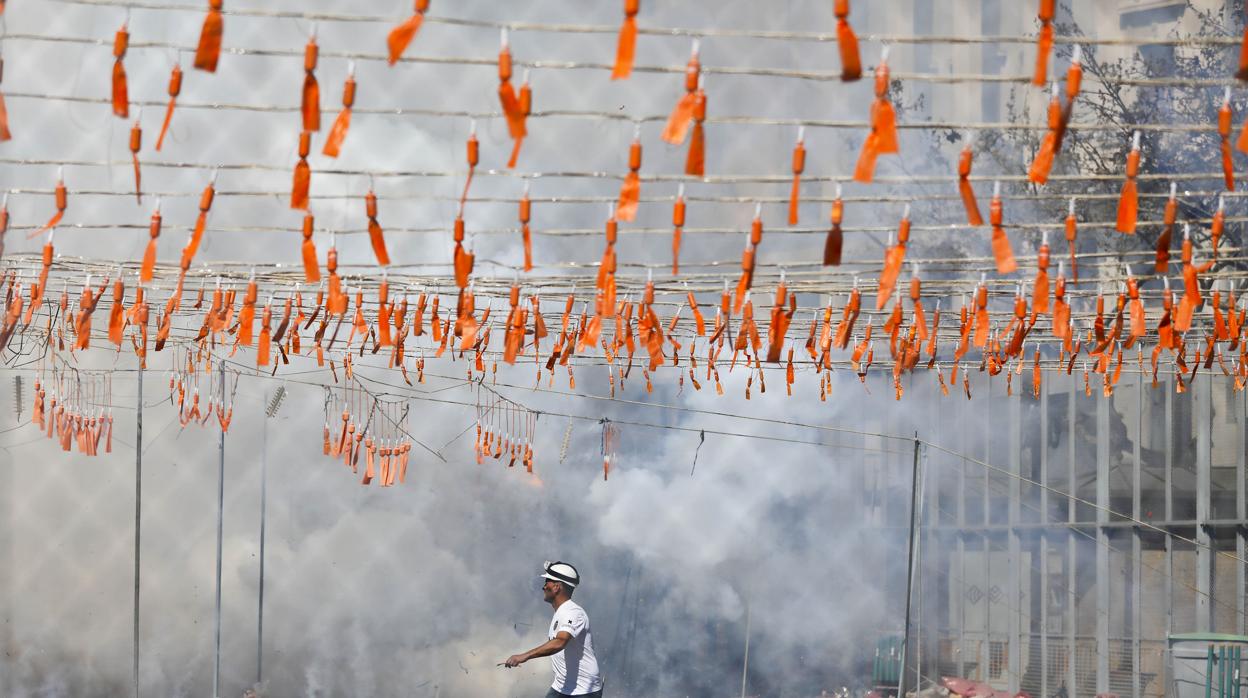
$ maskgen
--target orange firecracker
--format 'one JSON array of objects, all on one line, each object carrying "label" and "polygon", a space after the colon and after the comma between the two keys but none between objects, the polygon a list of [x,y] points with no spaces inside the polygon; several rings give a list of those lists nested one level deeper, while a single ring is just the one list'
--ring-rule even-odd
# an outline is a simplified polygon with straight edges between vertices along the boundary
[{"label": "orange firecracker", "polygon": [[161,232],[162,220],[159,200],[157,200],[154,212],[151,217],[149,229],[149,239],[142,260],[140,275],[140,282],[147,282],[152,281],[157,251],[157,240]]},{"label": "orange firecracker", "polygon": [[1003,227],[1003,207],[1000,192],[1000,183],[996,181],[990,208],[990,223],[992,228],[991,245],[998,273],[1007,274],[1017,270],[1017,265],[1008,238]]},{"label": "orange firecracker", "polygon": [[391,66],[397,62],[421,27],[425,13],[430,5],[429,0],[414,0],[414,12],[409,18],[391,30],[387,37],[388,57],[388,62]]},{"label": "orange firecracker", "polygon": [[1054,32],[1052,24],[1055,14],[1056,0],[1040,0],[1038,16],[1041,26],[1037,38],[1037,53],[1033,84],[1037,86],[1044,86],[1047,81],[1047,67],[1050,54],[1053,46]]},{"label": "orange firecracker", "polygon": [[679,185],[676,199],[673,209],[672,270],[673,275],[679,275],[679,265],[681,238],[686,218],[686,206],[684,194],[684,183]]},{"label": "orange firecracker", "polygon": [[825,240],[823,262],[824,266],[839,266],[841,262],[843,243],[842,223],[844,208],[841,186],[838,182],[836,189],[836,197],[831,206],[831,226]]},{"label": "orange firecracker", "polygon": [[307,157],[310,151],[311,133],[304,130],[300,135],[299,144],[299,159],[294,172],[290,208],[306,210],[308,206],[311,172]]},{"label": "orange firecracker", "polygon": [[124,23],[115,35],[113,50],[115,59],[112,74],[112,107],[114,115],[123,118],[128,118],[129,114],[128,107],[128,97],[127,76],[123,62],[128,48],[129,33]]},{"label": "orange firecracker", "polygon": [[215,72],[218,64],[223,34],[223,20],[221,11],[223,4],[223,0],[208,0],[209,10],[204,20],[196,53],[194,67],[209,72]]},{"label": "orange firecracker", "polygon": [[162,148],[164,139],[168,131],[176,104],[176,100],[180,93],[181,86],[183,77],[183,73],[179,63],[175,63],[172,69],[168,86],[169,101],[155,148],[159,152]]},{"label": "orange firecracker", "polygon": [[618,36],[616,57],[611,77],[612,80],[627,79],[631,74],[634,62],[637,33],[636,15],[639,11],[640,0],[624,0],[624,11],[625,17]]},{"label": "orange firecracker", "polygon": [[1128,157],[1126,171],[1126,180],[1121,191],[1118,209],[1116,229],[1120,232],[1128,234],[1134,234],[1136,229],[1138,205],[1137,177],[1140,163],[1140,132],[1136,131],[1133,136],[1132,147]]},{"label": "orange firecracker", "polygon": [[801,176],[804,170],[806,157],[806,150],[804,146],[804,127],[799,127],[797,139],[792,156],[792,164],[793,180],[791,189],[788,221],[789,225],[796,225],[799,221],[800,186]]},{"label": "orange firecracker", "polygon": [[887,62],[889,47],[885,46],[882,51],[880,63],[875,70],[875,100],[872,104],[870,112],[871,131],[864,142],[854,175],[854,180],[868,183],[873,180],[876,162],[879,155],[899,152],[895,110],[889,98],[890,74]]},{"label": "orange firecracker", "polygon": [[973,226],[981,226],[983,222],[973,187],[969,178],[971,174],[973,162],[973,152],[971,140],[968,136],[967,142],[960,155],[958,167],[959,183],[959,191],[967,215],[968,225]]},{"label": "orange firecracker", "polygon": [[341,146],[347,134],[350,125],[353,105],[356,93],[355,68],[353,60],[348,67],[348,73],[344,83],[342,101],[343,107],[333,123],[322,152],[327,156],[336,158],[340,153]]},{"label": "orange firecracker", "polygon": [[319,53],[314,27],[305,48],[305,58],[304,67],[305,75],[301,93],[301,122],[303,131],[320,131],[320,96],[319,85],[315,76]]},{"label": "orange firecracker", "polygon": [[[2,92],[0,92],[0,142],[11,140],[12,136],[9,126],[8,119],[7,110]],[[0,59],[0,84],[3,80],[4,64],[2,56]]]},{"label": "orange firecracker", "polygon": [[841,78],[845,83],[861,79],[862,71],[858,40],[849,23],[848,18],[850,11],[849,0],[834,0],[834,14],[837,20],[837,43],[841,58],[842,72]]},{"label": "orange firecracker", "polygon": [[635,220],[640,196],[640,180],[639,171],[642,161],[642,147],[640,139],[640,123],[635,126],[633,140],[629,148],[628,166],[629,172],[621,186],[616,213],[619,220],[630,221]]}]

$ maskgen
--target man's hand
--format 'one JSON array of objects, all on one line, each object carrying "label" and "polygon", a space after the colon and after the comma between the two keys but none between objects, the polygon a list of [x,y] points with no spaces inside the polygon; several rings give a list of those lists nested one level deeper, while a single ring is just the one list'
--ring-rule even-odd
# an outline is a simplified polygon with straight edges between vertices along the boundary
[{"label": "man's hand", "polygon": [[509,657],[503,662],[503,666],[509,668],[513,668],[517,667],[528,660],[524,655],[516,654]]}]

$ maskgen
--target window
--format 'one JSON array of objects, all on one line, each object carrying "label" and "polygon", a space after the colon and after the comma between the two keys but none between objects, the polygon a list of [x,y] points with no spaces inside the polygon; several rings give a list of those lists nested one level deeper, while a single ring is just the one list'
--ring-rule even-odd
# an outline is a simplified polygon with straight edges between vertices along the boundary
[{"label": "window", "polygon": [[990,641],[989,652],[990,650],[989,662],[989,675],[990,679],[1001,679],[1004,672],[1006,660],[1006,655],[1008,642],[994,640]]}]

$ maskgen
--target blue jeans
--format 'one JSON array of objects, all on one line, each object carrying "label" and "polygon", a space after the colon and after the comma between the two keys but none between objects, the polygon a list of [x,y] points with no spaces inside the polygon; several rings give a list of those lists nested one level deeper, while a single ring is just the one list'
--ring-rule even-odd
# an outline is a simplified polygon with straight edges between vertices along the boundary
[{"label": "blue jeans", "polygon": [[558,692],[554,688],[550,688],[544,698],[602,698],[602,690],[597,691],[579,696],[572,696]]}]

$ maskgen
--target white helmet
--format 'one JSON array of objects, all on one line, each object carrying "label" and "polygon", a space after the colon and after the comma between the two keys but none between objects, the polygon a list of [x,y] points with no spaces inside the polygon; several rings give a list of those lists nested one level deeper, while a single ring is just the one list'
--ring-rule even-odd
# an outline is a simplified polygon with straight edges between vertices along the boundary
[{"label": "white helmet", "polygon": [[578,572],[575,567],[570,564],[559,561],[554,562],[546,561],[543,566],[543,573],[541,577],[547,579],[564,583],[573,588],[577,587],[580,581]]}]

